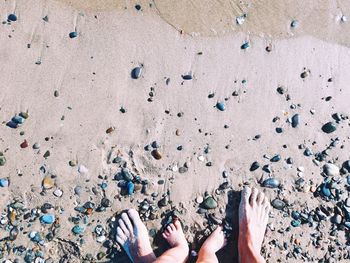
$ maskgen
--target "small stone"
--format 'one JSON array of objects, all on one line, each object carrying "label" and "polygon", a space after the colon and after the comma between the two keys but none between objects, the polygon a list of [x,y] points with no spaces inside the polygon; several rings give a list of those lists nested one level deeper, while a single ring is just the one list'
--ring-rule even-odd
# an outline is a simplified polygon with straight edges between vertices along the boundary
[{"label": "small stone", "polygon": [[27,148],[28,147],[28,143],[27,140],[24,140],[20,145],[21,148],[24,149],[22,148]]},{"label": "small stone", "polygon": [[13,21],[13,22],[17,21],[17,16],[15,14],[12,14],[8,15],[8,21]]},{"label": "small stone", "polygon": [[204,200],[202,204],[205,209],[215,209],[217,207],[217,203],[215,199],[212,197],[210,196],[208,197]]},{"label": "small stone", "polygon": [[291,225],[294,227],[299,227],[301,224],[301,220],[292,220]]},{"label": "small stone", "polygon": [[54,92],[54,97],[59,97],[59,92],[60,91],[56,90]]},{"label": "small stone", "polygon": [[34,143],[32,147],[32,148],[36,150],[40,148],[40,144],[38,143]]},{"label": "small stone", "polygon": [[72,40],[72,38],[76,38],[78,35],[76,31],[71,32],[69,34],[69,36]]},{"label": "small stone", "polygon": [[252,163],[250,167],[250,171],[254,171],[258,169],[260,166],[260,164],[256,161]]},{"label": "small stone", "polygon": [[46,214],[40,217],[40,222],[43,224],[52,224],[55,220],[55,216],[52,214]]},{"label": "small stone", "polygon": [[51,189],[55,184],[55,182],[52,178],[48,176],[49,177],[45,177],[42,182],[42,185],[45,190],[47,189]]},{"label": "small stone", "polygon": [[108,134],[112,133],[115,129],[114,127],[109,127],[106,131],[107,135]]},{"label": "small stone", "polygon": [[310,70],[305,70],[301,73],[300,77],[304,79],[310,75]]},{"label": "small stone", "polygon": [[321,189],[323,196],[328,197],[332,196],[331,195],[331,192],[328,186],[329,185],[325,183],[321,186],[323,187]]},{"label": "small stone", "polygon": [[244,49],[242,50],[247,49],[251,46],[250,45],[249,42],[245,42],[245,43],[241,45],[241,49]]},{"label": "small stone", "polygon": [[278,154],[274,156],[269,160],[272,162],[277,162],[281,160],[281,156]]},{"label": "small stone", "polygon": [[286,203],[279,199],[275,199],[271,201],[272,208],[273,206],[275,209],[282,210],[286,207]]},{"label": "small stone", "polygon": [[131,76],[133,79],[137,79],[141,77],[142,71],[142,67],[135,67],[131,72]]},{"label": "small stone", "polygon": [[73,167],[77,165],[77,164],[74,160],[70,160],[69,163],[70,166]]},{"label": "small stone", "polygon": [[217,109],[219,109],[221,111],[225,111],[226,107],[225,108],[225,103],[223,102],[218,102],[216,105]]},{"label": "small stone", "polygon": [[282,133],[283,132],[283,128],[279,127],[276,127],[275,131],[276,129],[276,133]]},{"label": "small stone", "polygon": [[323,167],[323,171],[326,176],[333,176],[331,177],[339,175],[340,171],[339,167],[335,165],[330,163],[326,163]]},{"label": "small stone", "polygon": [[236,22],[238,25],[242,25],[244,23],[246,15],[244,15],[246,14],[242,15],[238,17],[236,17]]},{"label": "small stone", "polygon": [[178,173],[186,173],[188,170],[188,168],[183,166],[184,167],[180,167],[178,171],[180,172]]},{"label": "small stone", "polygon": [[20,114],[19,114],[22,118],[27,119],[28,119],[29,115],[28,112],[20,112]]},{"label": "small stone", "polygon": [[134,188],[135,189],[134,183],[133,183],[130,181],[129,181],[126,186],[127,192],[127,193],[130,197],[134,192]]},{"label": "small stone", "polygon": [[50,155],[50,151],[48,150],[44,153],[43,157],[46,158],[48,158]]},{"label": "small stone", "polygon": [[80,195],[82,191],[82,187],[80,186],[76,186],[74,189],[74,193],[79,196],[80,196]]},{"label": "small stone", "polygon": [[19,124],[23,124],[25,120],[26,119],[21,116],[18,115],[14,117],[10,120],[13,122]]},{"label": "small stone", "polygon": [[299,23],[299,21],[297,20],[293,20],[291,23],[291,27],[294,28],[298,27]]},{"label": "small stone", "polygon": [[286,93],[287,91],[285,87],[281,86],[280,85],[277,89],[277,92],[282,95]]},{"label": "small stone", "polygon": [[84,232],[84,228],[83,228],[78,225],[77,225],[72,228],[72,232],[77,235],[78,235]]},{"label": "small stone", "polygon": [[204,198],[201,196],[197,196],[196,201],[199,205],[200,204],[204,201]]},{"label": "small stone", "polygon": [[264,180],[262,184],[263,187],[271,188],[275,188],[279,187],[280,183],[279,182],[276,178],[269,178],[265,180]]},{"label": "small stone", "polygon": [[88,173],[88,169],[83,165],[79,165],[78,170],[79,173],[83,175],[87,174]]},{"label": "small stone", "polygon": [[162,157],[162,156],[158,149],[155,149],[154,151],[153,149],[151,153],[152,155],[156,160],[160,160]]},{"label": "small stone", "polygon": [[0,155],[0,166],[4,166],[6,163],[6,158],[4,156]]},{"label": "small stone", "polygon": [[53,193],[56,197],[61,197],[63,195],[63,191],[61,189],[57,188]]},{"label": "small stone", "polygon": [[338,214],[337,214],[331,218],[331,222],[335,224],[341,224],[342,220],[342,216]]},{"label": "small stone", "polygon": [[0,187],[8,187],[9,185],[9,180],[7,178],[3,178],[1,179],[0,180]]},{"label": "small stone", "polygon": [[337,124],[334,122],[329,122],[325,124],[322,127],[322,131],[328,134],[334,132],[337,128]]},{"label": "small stone", "polygon": [[300,115],[298,114],[296,114],[292,116],[291,123],[292,127],[295,128],[299,125],[300,119]]},{"label": "small stone", "polygon": [[192,78],[193,78],[191,74],[185,74],[187,75],[182,75],[182,78],[185,80],[192,80]]},{"label": "small stone", "polygon": [[152,147],[156,149],[159,148],[160,148],[160,144],[156,141],[153,141],[151,144]]}]

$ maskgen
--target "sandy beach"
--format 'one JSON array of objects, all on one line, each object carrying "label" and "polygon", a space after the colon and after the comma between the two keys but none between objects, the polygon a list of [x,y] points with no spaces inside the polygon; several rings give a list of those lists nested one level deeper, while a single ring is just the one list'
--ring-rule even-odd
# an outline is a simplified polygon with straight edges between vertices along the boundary
[{"label": "sandy beach", "polygon": [[180,217],[191,249],[190,261],[194,262],[201,243],[216,225],[223,222],[230,237],[229,244],[220,255],[221,262],[236,262],[237,210],[240,192],[244,185],[256,186],[269,197],[272,207],[262,252],[268,262],[348,262],[350,258],[350,156],[349,151],[350,47],[350,3],[327,1],[282,1],[202,1],[134,1],[0,0],[0,53],[0,244],[0,262],[129,262],[126,255],[114,240],[116,217],[125,209],[136,208],[150,231],[153,248],[160,254],[163,248],[158,239],[160,230],[173,212]]}]

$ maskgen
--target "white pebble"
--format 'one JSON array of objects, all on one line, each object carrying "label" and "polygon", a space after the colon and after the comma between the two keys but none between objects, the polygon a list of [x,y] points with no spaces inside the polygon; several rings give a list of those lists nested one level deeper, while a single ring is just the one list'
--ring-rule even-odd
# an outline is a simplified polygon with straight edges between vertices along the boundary
[{"label": "white pebble", "polygon": [[201,155],[200,156],[199,155],[197,159],[202,162],[205,160],[205,157]]},{"label": "white pebble", "polygon": [[57,197],[61,197],[63,193],[64,192],[60,189],[58,188],[52,193]]},{"label": "white pebble", "polygon": [[88,169],[83,165],[79,165],[78,170],[79,173],[82,174],[87,174],[88,173]]},{"label": "white pebble", "polygon": [[300,166],[296,168],[298,169],[297,170],[300,172],[304,172],[305,168],[304,170],[304,167]]},{"label": "white pebble", "polygon": [[198,204],[202,203],[204,200],[205,199],[201,196],[197,196],[196,201]]}]

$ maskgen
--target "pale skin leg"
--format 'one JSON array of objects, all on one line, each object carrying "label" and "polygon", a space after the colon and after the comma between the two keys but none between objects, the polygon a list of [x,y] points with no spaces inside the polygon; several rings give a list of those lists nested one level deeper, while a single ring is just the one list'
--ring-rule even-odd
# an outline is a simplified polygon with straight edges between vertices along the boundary
[{"label": "pale skin leg", "polygon": [[196,262],[197,263],[218,263],[218,259],[216,255],[216,251],[217,252],[226,245],[227,241],[224,234],[223,230],[221,226],[218,226],[211,234],[206,240],[203,244],[198,254],[198,258]]},{"label": "pale skin leg", "polygon": [[171,248],[162,254],[154,263],[183,263],[187,261],[189,249],[188,244],[186,240],[179,220],[174,220],[174,222],[168,225],[165,230],[162,234],[163,238],[168,242]]},{"label": "pale skin leg", "polygon": [[261,256],[260,252],[265,234],[270,206],[268,199],[263,193],[254,188],[245,187],[241,194],[241,200],[239,208],[239,234],[238,245],[239,257],[240,263],[263,263],[267,261]]},{"label": "pale skin leg", "polygon": [[116,238],[117,242],[121,245],[133,263],[150,263],[155,261],[156,257],[151,247],[148,234],[146,227],[141,220],[137,211],[133,209],[129,209],[127,213],[123,213],[118,221],[117,233]]}]

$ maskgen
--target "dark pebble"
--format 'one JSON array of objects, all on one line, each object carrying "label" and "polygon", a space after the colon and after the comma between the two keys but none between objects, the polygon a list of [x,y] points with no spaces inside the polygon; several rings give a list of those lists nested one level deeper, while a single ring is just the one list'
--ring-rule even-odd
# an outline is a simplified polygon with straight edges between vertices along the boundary
[{"label": "dark pebble", "polygon": [[250,171],[254,171],[258,169],[260,166],[260,164],[256,161],[252,163],[250,169]]},{"label": "dark pebble", "polygon": [[133,79],[137,79],[140,78],[142,71],[142,67],[135,67],[131,72],[131,76]]},{"label": "dark pebble", "polygon": [[277,154],[278,155],[273,156],[270,160],[272,162],[277,162],[281,160],[281,156]]},{"label": "dark pebble", "polygon": [[335,131],[337,127],[337,124],[334,122],[329,122],[327,123],[322,126],[322,131],[328,134],[329,133],[331,133]]},{"label": "dark pebble", "polygon": [[218,102],[216,105],[217,109],[221,110],[219,111],[224,111],[226,107],[225,108],[225,103],[223,102]]},{"label": "dark pebble", "polygon": [[13,21],[13,22],[17,21],[17,16],[15,14],[12,14],[8,15],[8,21]]},{"label": "dark pebble", "polygon": [[184,75],[182,75],[182,78],[185,80],[192,80],[193,76],[192,78],[192,75],[188,74]]},{"label": "dark pebble", "polygon": [[275,209],[282,210],[286,207],[286,203],[279,199],[275,199],[271,201],[272,208],[273,206]]},{"label": "dark pebble", "polygon": [[299,125],[300,119],[300,118],[299,114],[295,114],[292,118],[292,120],[291,124],[293,128],[295,128]]},{"label": "dark pebble", "polygon": [[265,180],[264,180],[262,184],[263,187],[271,188],[275,188],[279,187],[280,183],[279,182],[276,178],[269,178]]},{"label": "dark pebble", "polygon": [[71,39],[77,37],[78,33],[77,35],[77,32],[73,31],[74,32],[70,32],[69,35],[69,36]]}]

